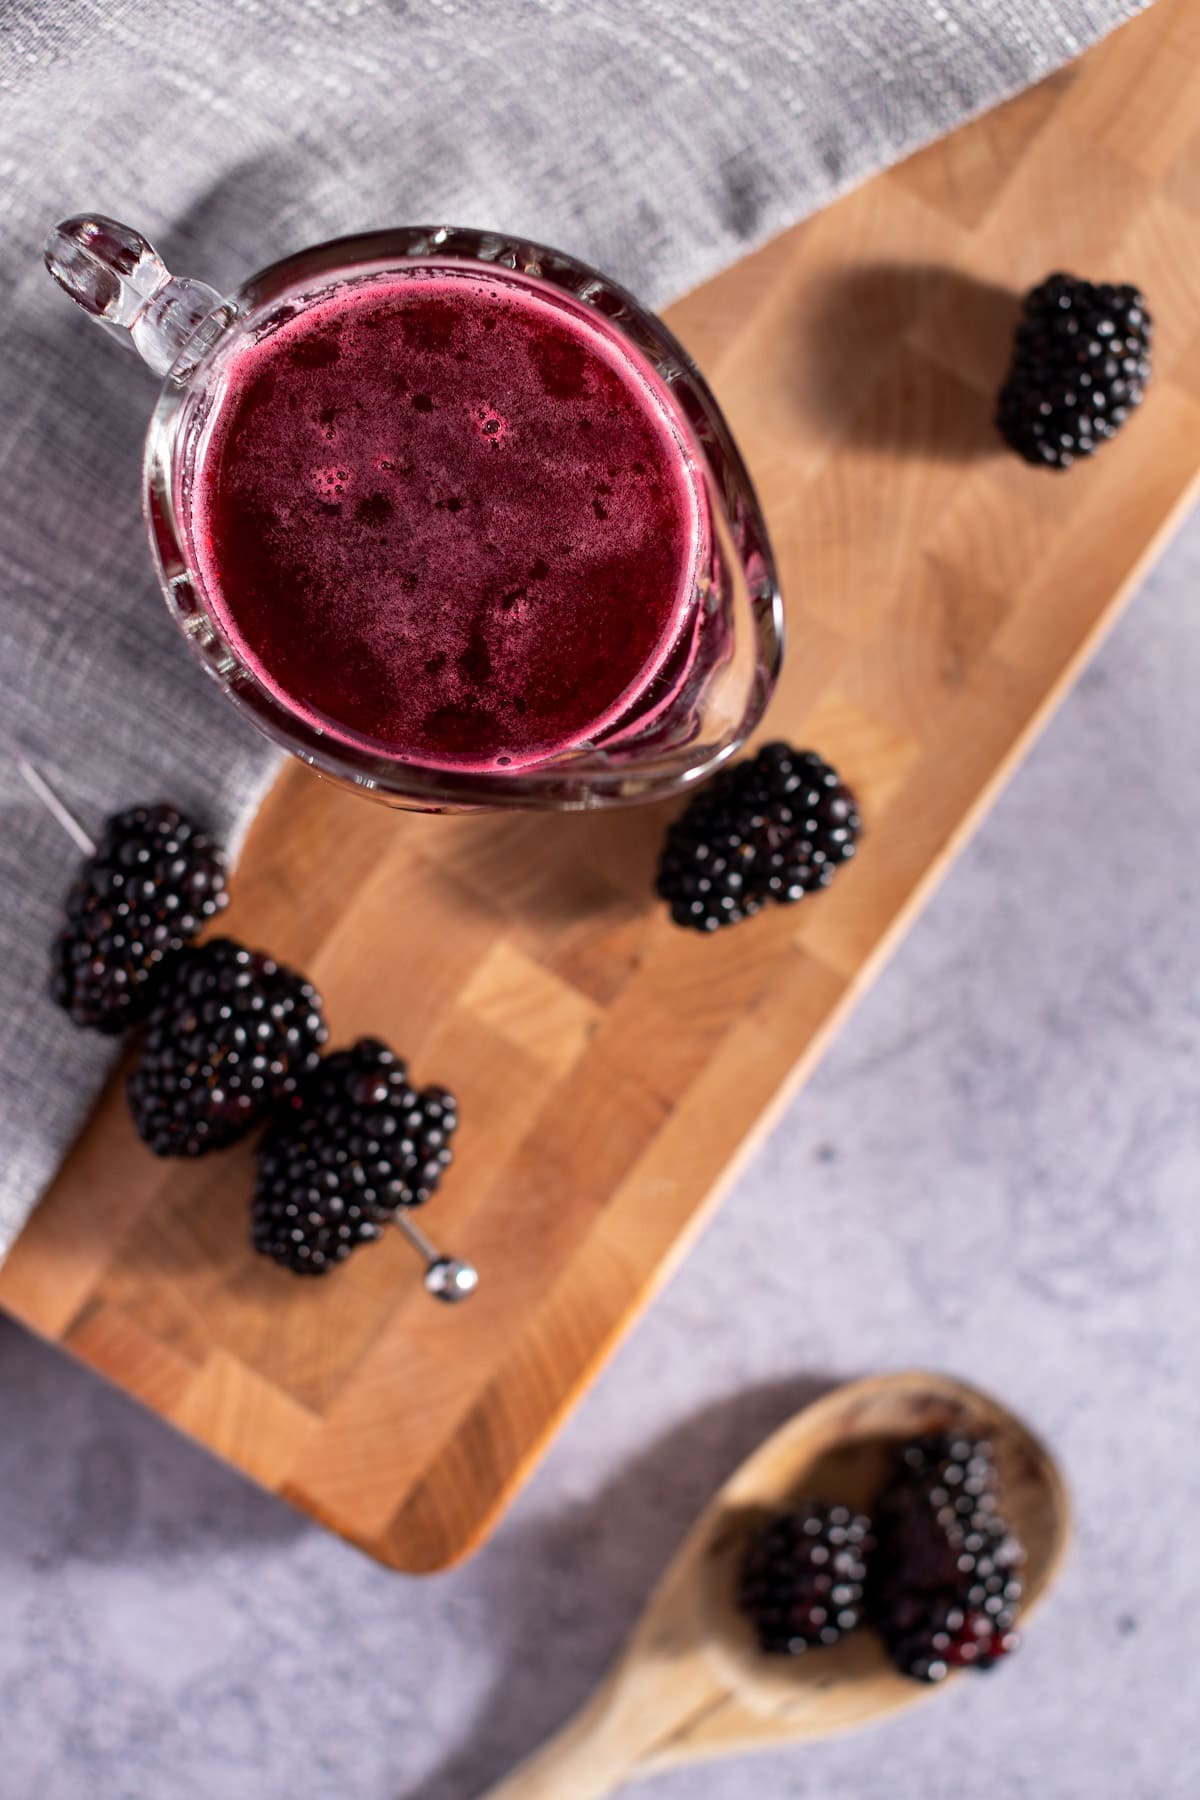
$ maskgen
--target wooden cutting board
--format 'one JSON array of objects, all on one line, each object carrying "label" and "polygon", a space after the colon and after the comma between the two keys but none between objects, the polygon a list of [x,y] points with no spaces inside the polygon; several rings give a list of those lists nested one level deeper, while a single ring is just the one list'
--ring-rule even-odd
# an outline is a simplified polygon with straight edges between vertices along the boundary
[{"label": "wooden cutting board", "polygon": [[[484,1284],[468,1306],[440,1308],[423,1293],[419,1265],[395,1233],[322,1283],[296,1281],[251,1254],[245,1241],[251,1155],[240,1150],[190,1166],[157,1163],[137,1143],[111,1088],[0,1273],[0,1303],[257,1479],[385,1562],[410,1571],[439,1569],[480,1541],[584,1386],[684,1253],[710,1209],[934,886],[1182,511],[1200,465],[1200,0],[1164,0],[1079,64],[867,185],[680,302],[668,317],[713,381],[758,482],[781,562],[791,650],[767,731],[818,747],[859,791],[868,832],[861,853],[828,893],[708,939],[673,929],[650,894],[666,807],[590,816],[421,817],[386,812],[289,767],[255,823],[225,928],[309,972],[324,993],[336,1042],[369,1030],[395,1041],[421,1079],[453,1086],[463,1109],[455,1168],[424,1220],[441,1241],[479,1263]],[[1061,476],[1027,469],[995,444],[989,404],[1006,362],[1018,291],[1058,267],[1143,284],[1158,322],[1155,381],[1145,407],[1094,463]]]}]

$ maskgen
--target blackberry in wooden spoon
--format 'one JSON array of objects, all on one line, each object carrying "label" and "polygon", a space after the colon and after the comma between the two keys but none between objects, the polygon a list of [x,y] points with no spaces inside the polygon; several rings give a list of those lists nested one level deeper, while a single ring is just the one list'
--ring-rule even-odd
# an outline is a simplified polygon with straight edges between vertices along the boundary
[{"label": "blackberry in wooden spoon", "polygon": [[194,1157],[225,1146],[245,1135],[316,1068],[327,1035],[318,994],[299,974],[226,938],[182,951],[167,968],[146,1025],[140,1059],[129,1078],[126,1095],[137,1131],[152,1151],[161,1156]]},{"label": "blackberry in wooden spoon", "polygon": [[898,1669],[920,1681],[937,1683],[954,1668],[986,1669],[1017,1646],[1016,1620],[1021,1598],[1022,1547],[999,1512],[997,1473],[987,1441],[947,1435],[919,1439],[906,1446],[874,1511],[878,1547],[869,1592],[871,1614]]},{"label": "blackberry in wooden spoon", "polygon": [[51,996],[78,1025],[114,1035],[141,1021],[152,1004],[157,979],[170,959],[195,939],[203,924],[227,904],[224,858],[203,831],[172,805],[163,804],[126,810],[108,818],[98,841],[82,863],[66,899],[66,921],[52,948]]},{"label": "blackberry in wooden spoon", "polygon": [[810,1648],[834,1644],[861,1623],[867,1564],[872,1545],[869,1521],[843,1505],[811,1501],[790,1512],[777,1514],[751,1538],[741,1569],[738,1597],[739,1610],[754,1624],[761,1649],[768,1654],[797,1655]]}]

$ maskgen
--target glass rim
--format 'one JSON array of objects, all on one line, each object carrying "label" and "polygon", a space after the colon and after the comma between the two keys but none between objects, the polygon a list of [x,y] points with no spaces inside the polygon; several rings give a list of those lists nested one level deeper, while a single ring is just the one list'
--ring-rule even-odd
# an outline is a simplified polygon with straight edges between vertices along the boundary
[{"label": "glass rim", "polygon": [[[331,239],[292,254],[253,274],[223,300],[186,345],[166,376],[150,421],[143,468],[143,500],[154,560],[168,608],[205,670],[260,732],[313,768],[389,804],[433,811],[504,806],[561,810],[627,803],[672,793],[701,780],[732,755],[759,722],[775,685],[783,654],[783,610],[778,578],[762,512],[747,469],[710,387],[669,327],[618,283],[567,252],[503,233],[442,225],[399,227]],[[229,337],[287,298],[328,276],[347,279],[421,262],[474,264],[547,283],[577,304],[592,307],[649,362],[674,399],[697,455],[698,470],[714,504],[714,532],[732,537],[731,552],[748,587],[754,634],[753,691],[738,730],[690,757],[686,744],[649,752],[582,747],[516,771],[438,768],[343,741],[297,714],[247,666],[214,618],[176,506],[175,481],[186,402]]]}]

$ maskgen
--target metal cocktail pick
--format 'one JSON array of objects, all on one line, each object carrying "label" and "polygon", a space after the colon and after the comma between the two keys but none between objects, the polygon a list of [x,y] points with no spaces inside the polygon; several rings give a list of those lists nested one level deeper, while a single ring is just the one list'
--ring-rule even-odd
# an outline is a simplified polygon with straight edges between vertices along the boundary
[{"label": "metal cocktail pick", "polygon": [[13,752],[14,760],[22,778],[77,846],[86,855],[95,855],[96,844],[78,820],[60,799],[37,768],[21,752]]},{"label": "metal cocktail pick", "polygon": [[[402,1235],[425,1262],[424,1286],[432,1296],[448,1304],[456,1303],[469,1297],[479,1285],[479,1275],[475,1265],[442,1253],[408,1216],[404,1209],[398,1209],[390,1215]],[[90,856],[96,853],[96,844],[79,821],[58,796],[37,767],[19,751],[13,751],[13,759],[24,781],[81,851]]]},{"label": "metal cocktail pick", "polygon": [[395,1224],[410,1244],[425,1260],[425,1287],[432,1296],[446,1303],[456,1303],[469,1297],[479,1285],[479,1273],[471,1262],[441,1254],[403,1209],[397,1209],[392,1216]]}]

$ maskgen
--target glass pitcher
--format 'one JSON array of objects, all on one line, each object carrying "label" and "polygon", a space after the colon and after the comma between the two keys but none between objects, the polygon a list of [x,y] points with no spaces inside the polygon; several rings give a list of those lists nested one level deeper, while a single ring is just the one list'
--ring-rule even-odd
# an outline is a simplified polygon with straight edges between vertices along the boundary
[{"label": "glass pitcher", "polygon": [[[200,281],[172,276],[146,239],[114,220],[92,215],[63,221],[49,234],[45,262],[54,278],[88,313],[131,346],[163,381],[148,432],[144,465],[144,505],[154,559],[168,608],[202,666],[257,728],[318,771],[395,806],[434,811],[482,807],[582,808],[660,798],[704,777],[736,750],[760,719],[777,680],[783,648],[782,606],[771,549],[757,498],[724,418],[701,375],[663,323],[608,278],[557,250],[494,233],[444,227],[409,227],[352,237],[310,248],[257,273],[225,299]],[[603,718],[534,753],[506,754],[502,740],[470,754],[375,733],[286,679],[251,647],[221,586],[234,593],[240,576],[235,547],[214,574],[210,523],[201,524],[211,448],[250,358],[272,355],[274,334],[312,332],[336,308],[396,292],[395,317],[411,298],[408,281],[437,281],[452,300],[462,280],[497,304],[547,309],[548,331],[587,333],[598,357],[621,359],[623,374],[680,452],[680,465],[694,489],[694,555],[686,570],[681,601],[635,682],[616,695]],[[523,642],[542,669],[550,666],[567,707],[579,682],[571,657],[609,654],[584,619],[578,652],[536,634],[559,629],[520,597],[499,643],[501,656]],[[349,447],[324,456],[323,489],[302,502],[334,531],[352,475]],[[644,624],[630,612],[610,638],[614,658]],[[288,655],[320,664],[298,625]],[[502,440],[505,422],[481,414],[477,428]],[[487,702],[487,650],[471,669]],[[362,509],[390,512],[391,502],[377,495],[357,502]],[[405,399],[429,413],[436,399],[416,392]],[[422,425],[396,403],[404,430]],[[394,474],[391,458],[378,458],[373,467]],[[356,588],[353,552],[344,579]],[[593,497],[595,517],[606,518],[605,503]],[[417,704],[408,687],[395,704]],[[440,669],[437,652],[421,666]]]}]

